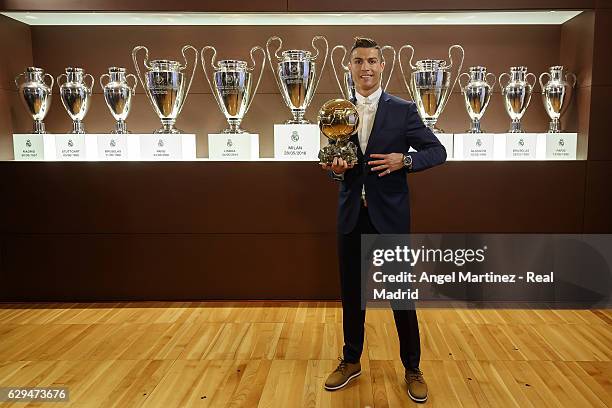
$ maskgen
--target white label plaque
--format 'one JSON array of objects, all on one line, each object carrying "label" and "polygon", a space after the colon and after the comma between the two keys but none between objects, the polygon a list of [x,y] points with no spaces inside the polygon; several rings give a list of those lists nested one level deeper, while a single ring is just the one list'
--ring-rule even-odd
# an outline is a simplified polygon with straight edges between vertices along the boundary
[{"label": "white label plaque", "polygon": [[274,124],[274,157],[279,160],[298,161],[319,161],[318,156],[320,148],[320,133],[318,125],[314,124]]},{"label": "white label plaque", "polygon": [[575,160],[577,153],[577,133],[554,133],[550,134],[544,134],[546,141],[546,159],[551,160]]},{"label": "white label plaque", "polygon": [[230,161],[234,160],[241,161],[246,161],[257,160],[259,157],[259,134],[242,133],[240,134],[208,134],[209,148],[209,160]]},{"label": "white label plaque", "polygon": [[[126,160],[128,157],[127,134],[97,134],[98,155],[97,160]],[[128,136],[132,138],[132,135]]]},{"label": "white label plaque", "polygon": [[13,138],[14,156],[15,160],[45,160],[43,134],[13,134]]},{"label": "white label plaque", "polygon": [[505,135],[506,139],[506,159],[513,160],[532,160],[536,158],[537,134],[531,133],[508,133]]},{"label": "white label plaque", "polygon": [[464,133],[460,134],[455,134],[454,143],[455,144],[454,151],[456,158],[467,160],[490,160],[494,159],[494,155],[495,135],[488,133]]},{"label": "white label plaque", "polygon": [[166,161],[181,160],[191,160],[195,159],[195,134],[139,134],[140,146],[140,160]]},{"label": "white label plaque", "polygon": [[80,134],[55,134],[56,160],[60,161],[65,160],[87,160],[86,154],[85,138],[92,135]]}]

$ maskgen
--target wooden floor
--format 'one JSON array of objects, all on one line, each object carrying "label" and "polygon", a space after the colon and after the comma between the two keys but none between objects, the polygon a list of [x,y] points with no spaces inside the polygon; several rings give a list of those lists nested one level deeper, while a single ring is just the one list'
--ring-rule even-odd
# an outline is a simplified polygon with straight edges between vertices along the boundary
[{"label": "wooden floor", "polygon": [[[362,376],[341,391],[327,392],[322,387],[327,374],[335,368],[342,345],[341,310],[338,303],[259,302],[247,303],[202,303],[0,304],[0,386],[64,386],[70,389],[70,403],[18,404],[0,403],[0,406],[143,407],[393,407],[416,406],[407,398],[396,332],[391,313],[387,310],[368,310],[366,322],[366,341],[362,363]],[[422,367],[431,392],[427,407],[612,407],[612,311],[562,310],[477,310],[421,309],[419,313],[422,347]]]}]

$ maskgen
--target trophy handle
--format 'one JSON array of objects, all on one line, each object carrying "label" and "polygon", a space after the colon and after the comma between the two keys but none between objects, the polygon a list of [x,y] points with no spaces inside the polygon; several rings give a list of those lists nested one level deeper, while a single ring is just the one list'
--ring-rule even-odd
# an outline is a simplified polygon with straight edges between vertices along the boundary
[{"label": "trophy handle", "polygon": [[[135,94],[135,90],[137,86],[138,81],[135,75],[133,74],[127,74],[126,77],[126,81],[127,83],[127,78],[133,78],[134,82],[133,86],[131,87],[130,88],[133,94]],[[128,85],[129,87],[129,84]]]},{"label": "trophy handle", "polygon": [[408,81],[406,79],[404,68],[402,62],[402,51],[407,48],[411,50],[411,54],[410,58],[408,62],[412,70],[416,68],[412,63],[415,51],[411,45],[405,44],[399,50],[398,55],[398,59],[399,65],[403,80],[410,96],[414,102],[414,96],[411,88]]},{"label": "trophy handle", "polygon": [[[391,67],[389,73],[388,78],[383,88],[385,91],[388,86],[391,79],[392,75],[397,58],[397,54],[394,48],[395,47],[389,46],[391,45],[386,45],[381,48],[381,54],[383,59],[383,63],[385,61],[384,54],[384,50],[389,48],[392,52],[392,56],[393,56]],[[381,79],[381,85],[382,83],[382,77]]]},{"label": "trophy handle", "polygon": [[[14,82],[16,86],[17,89],[19,89],[19,84],[18,79],[26,74],[23,73],[18,74],[14,79]],[[48,75],[47,73],[46,75]]]},{"label": "trophy handle", "polygon": [[452,91],[454,88],[457,82],[463,65],[465,53],[463,47],[456,44],[449,47],[448,53],[450,61],[450,63],[447,68],[450,70],[453,67],[454,63],[452,56],[452,50],[456,48],[461,51],[461,62],[460,62],[455,75],[455,80],[451,86],[446,93],[446,97],[443,102],[440,112],[444,110],[447,103],[452,95]]},{"label": "trophy handle", "polygon": [[[101,75],[99,79],[99,82],[102,89],[104,92],[105,83],[104,85],[103,78],[108,77],[110,83],[110,75],[107,73],[105,73]],[[107,83],[108,85],[108,82]]]},{"label": "trophy handle", "polygon": [[316,52],[313,57],[313,61],[317,59],[320,53],[318,48],[316,47],[315,42],[317,40],[322,40],[325,45],[325,55],[319,76],[317,81],[313,90],[313,94],[315,93],[322,78],[324,70],[329,53],[329,45],[326,37],[322,36],[316,36],[312,38],[311,44],[313,48]]},{"label": "trophy handle", "polygon": [[[488,72],[485,76],[485,81],[490,87],[490,91],[492,92],[496,84],[497,76],[496,78],[495,74]],[[486,80],[490,77],[491,77],[494,79],[491,81]]]},{"label": "trophy handle", "polygon": [[345,93],[338,75],[336,65],[334,61],[334,54],[336,50],[340,49],[344,51],[343,56],[339,64],[346,70],[349,68],[345,66],[344,61],[348,52],[344,45],[336,45],[332,50],[330,55],[330,59],[333,72],[343,98],[348,99],[348,95],[345,95]]},{"label": "trophy handle", "polygon": [[[89,87],[88,86],[90,93],[93,92],[93,88],[95,83],[95,78],[90,74],[86,74],[85,77],[89,77],[91,79],[91,83]],[[85,85],[87,85],[86,83]]]},{"label": "trophy handle", "polygon": [[188,61],[187,57],[185,53],[186,50],[190,49],[194,51],[194,57],[192,73],[184,96],[177,113],[181,112],[184,105],[194,78],[196,69],[197,68],[198,50],[194,47],[190,45],[186,45],[181,48],[181,53],[184,58],[185,64],[181,69],[187,69],[188,65]]},{"label": "trophy handle", "polygon": [[[457,82],[461,91],[461,92],[465,92],[465,88],[469,82],[469,74],[464,72],[459,75],[457,79]],[[464,86],[461,82],[461,78],[464,76],[465,76],[468,78],[468,82],[464,83],[466,84]]]},{"label": "trophy handle", "polygon": [[[532,91],[537,81],[536,75],[532,73],[528,73],[525,77],[525,82],[531,86],[532,89]],[[528,80],[528,79],[530,76],[533,77],[533,81],[531,84]]]},{"label": "trophy handle", "polygon": [[[498,81],[501,89],[501,93],[504,94],[505,94],[505,87],[502,83],[502,79],[504,76],[508,76],[508,78],[510,78],[510,76],[508,73],[504,72],[499,76],[499,80]],[[510,79],[508,79],[508,83],[510,80]]]},{"label": "trophy handle", "polygon": [[543,72],[539,77],[539,82],[541,89],[542,93],[544,93],[545,85],[543,81],[544,77],[548,76],[550,81],[550,74],[547,72]]},{"label": "trophy handle", "polygon": [[283,43],[281,37],[273,36],[268,39],[265,46],[266,50],[266,55],[267,55],[271,70],[277,84],[279,90],[282,94],[282,84],[281,84],[275,69],[272,62],[272,57],[269,47],[272,41],[278,40],[279,44],[278,48],[275,50],[274,55],[277,59],[281,59],[279,58],[278,53],[282,47]]},{"label": "trophy handle", "polygon": [[573,80],[571,84],[571,88],[574,88],[577,84],[577,77],[575,73],[570,72],[565,75],[565,80],[568,81],[568,78],[574,79]]},{"label": "trophy handle", "polygon": [[56,82],[56,83],[61,90],[61,85],[60,80],[62,77],[66,77],[67,80],[67,76],[64,72],[63,74],[61,74],[57,77]]},{"label": "trophy handle", "polygon": [[136,72],[136,76],[140,82],[145,92],[148,97],[149,103],[156,109],[152,101],[152,96],[149,90],[145,84],[144,78],[140,70],[137,58],[137,55],[140,50],[145,50],[145,57],[143,61],[143,64],[145,68],[149,69],[148,62],[149,54],[148,49],[144,46],[136,46],[132,52],[132,57]]},{"label": "trophy handle", "polygon": [[256,94],[262,78],[264,70],[265,70],[266,54],[265,50],[259,46],[254,46],[250,51],[250,56],[253,66],[248,70],[254,71],[256,66],[255,55],[254,57],[254,52],[261,49],[262,54],[261,67],[259,76],[254,89],[250,100],[245,110],[245,116],[247,112],[248,112]]},{"label": "trophy handle", "polygon": [[205,55],[208,50],[212,50],[212,56],[210,60],[210,65],[214,74],[215,68],[217,49],[213,46],[206,46],[200,51],[201,63],[202,67],[207,81],[211,90],[213,97],[222,113],[223,111],[223,107],[219,97],[212,84],[210,77],[206,68],[206,60]]}]

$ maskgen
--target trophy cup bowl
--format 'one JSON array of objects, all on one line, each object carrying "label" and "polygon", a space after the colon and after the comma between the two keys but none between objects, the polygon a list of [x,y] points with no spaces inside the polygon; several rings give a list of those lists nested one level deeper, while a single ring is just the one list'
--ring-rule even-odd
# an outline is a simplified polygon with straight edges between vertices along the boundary
[{"label": "trophy cup bowl", "polygon": [[[82,68],[67,67],[64,74],[61,74],[56,81],[59,87],[61,100],[64,107],[73,121],[73,130],[69,133],[76,134],[81,134],[85,133],[84,127],[82,122],[88,111],[91,102],[91,98],[94,82],[93,76],[89,74],[85,74]],[[88,87],[84,80],[87,76],[91,79],[91,83]],[[60,84],[61,77],[66,77],[66,82]]]},{"label": "trophy cup bowl", "polygon": [[[356,96],[354,83],[348,65],[345,61],[348,53],[347,48],[343,45],[337,45],[332,50],[330,54],[330,58],[333,71],[342,96],[348,100],[355,100]],[[389,45],[381,47],[382,62],[386,62],[386,58],[384,56],[384,51],[388,49],[392,51],[392,63],[386,83],[385,84],[381,77],[381,84],[384,83],[383,90],[387,88],[389,83],[395,66],[397,53],[393,47]],[[343,50],[343,56],[339,63],[339,66],[342,71],[342,81],[340,80],[340,76],[338,73],[338,68],[334,60],[334,55],[337,50]]]},{"label": "trophy cup bowl", "polygon": [[[545,110],[551,119],[549,126],[548,133],[557,133],[561,132],[560,123],[560,118],[567,109],[573,96],[573,90],[577,82],[576,74],[567,72],[564,76],[564,66],[553,66],[549,68],[549,72],[545,72],[540,75],[539,81],[542,91],[542,98]],[[545,85],[543,80],[547,75],[549,79]]]},{"label": "trophy cup bowl", "polygon": [[[126,69],[121,67],[110,67],[107,72],[100,77],[100,84],[103,91],[105,102],[116,122],[115,128],[111,133],[121,134],[126,133],[130,133],[127,129],[125,120],[129,114],[131,103],[131,99],[137,85],[137,78],[132,74],[126,74]],[[131,87],[126,80],[131,77],[134,82]],[[104,85],[103,78],[108,77],[108,82]]]},{"label": "trophy cup bowl", "polygon": [[[14,80],[21,100],[27,110],[34,121],[34,125],[32,133],[37,134],[42,134],[46,133],[43,121],[51,106],[52,90],[54,83],[54,78],[49,74],[44,72],[41,68],[33,67],[28,67],[25,72],[18,75]],[[46,84],[43,79],[48,76],[50,79],[50,84]],[[24,75],[24,81],[20,84],[17,80]]]},{"label": "trophy cup bowl", "polygon": [[[282,40],[278,37],[272,37],[267,40],[266,47],[266,51],[268,59],[280,92],[286,105],[288,106],[292,113],[293,119],[285,122],[289,124],[305,124],[309,123],[304,117],[305,112],[320,81],[327,59],[329,48],[328,43],[326,38],[322,36],[315,36],[310,43],[315,51],[314,55],[310,51],[300,50],[287,50],[282,52],[281,55],[278,54],[282,47]],[[323,41],[325,46],[325,55],[320,72],[318,70],[316,61],[319,55],[319,50],[314,43],[318,40]],[[274,41],[278,41],[279,45],[274,54],[270,53],[270,44]],[[276,62],[276,67],[274,66],[273,55]]]},{"label": "trophy cup bowl", "polygon": [[324,103],[318,114],[318,121],[319,127],[324,136],[328,138],[330,144],[321,149],[318,156],[321,163],[331,164],[336,156],[345,160],[349,164],[357,164],[357,148],[355,144],[348,139],[358,131],[359,117],[356,106],[348,100],[342,99],[333,99]]},{"label": "trophy cup bowl", "polygon": [[[491,96],[496,80],[496,76],[491,73],[487,73],[486,67],[481,66],[469,67],[469,73],[463,73],[459,76],[458,81],[461,90],[464,96],[464,100],[467,111],[471,121],[471,128],[466,132],[471,133],[482,133],[480,121],[490,101]],[[464,86],[461,82],[461,77],[468,77],[468,81]],[[488,78],[493,78],[492,82],[487,81]]]},{"label": "trophy cup bowl", "polygon": [[[523,133],[521,126],[521,119],[525,112],[530,102],[533,88],[535,84],[536,78],[533,73],[527,73],[528,68],[524,66],[510,67],[510,73],[502,73],[499,78],[499,82],[504,100],[505,104],[506,110],[512,121],[509,133]],[[502,78],[507,75],[509,80],[506,86],[502,85]],[[533,76],[533,82],[529,83],[528,78]]]},{"label": "trophy cup bowl", "polygon": [[[412,64],[414,53],[414,48],[410,45],[406,44],[400,48],[398,55],[400,68],[405,85],[414,102],[416,103],[417,109],[425,125],[431,129],[434,133],[444,133],[439,129],[435,125],[441,113],[444,109],[449,99],[462,67],[465,53],[463,47],[459,45],[452,45],[448,51],[450,62],[449,64],[443,60],[426,59],[417,61],[415,66]],[[454,81],[451,86],[451,70],[454,64],[452,54],[453,49],[459,50],[461,54],[461,61],[456,72]],[[411,55],[409,61],[409,65],[412,70],[409,74],[409,80],[406,79],[407,75],[403,67],[401,55],[404,49],[411,49]]]},{"label": "trophy cup bowl", "polygon": [[[264,71],[266,54],[262,47],[256,46],[251,49],[250,55],[253,66],[249,67],[246,61],[236,60],[224,60],[216,61],[217,50],[211,46],[206,46],[201,51],[201,63],[207,80],[217,103],[221,111],[225,116],[229,124],[229,128],[224,130],[223,133],[246,133],[240,127],[241,122],[248,111],[259,86]],[[254,90],[252,87],[252,73],[255,69],[256,65],[254,51],[261,51],[262,55],[261,66],[260,72]],[[212,82],[209,76],[206,66],[205,52],[212,49],[213,53],[210,62],[210,66],[213,71]]]},{"label": "trophy cup bowl", "polygon": [[[136,46],[131,53],[137,75],[153,108],[160,119],[163,127],[153,132],[157,134],[179,134],[183,132],[175,127],[175,122],[183,107],[191,86],[197,66],[198,51],[192,45],[187,45],[181,48],[181,53],[184,59],[184,65],[177,61],[161,59],[149,61],[149,50],[144,46]],[[185,52],[191,49],[194,53],[193,67],[190,80],[186,83],[183,72],[188,66],[188,61]],[[145,50],[145,56],[143,63],[146,70],[144,77],[141,73],[137,55],[140,50]]]}]

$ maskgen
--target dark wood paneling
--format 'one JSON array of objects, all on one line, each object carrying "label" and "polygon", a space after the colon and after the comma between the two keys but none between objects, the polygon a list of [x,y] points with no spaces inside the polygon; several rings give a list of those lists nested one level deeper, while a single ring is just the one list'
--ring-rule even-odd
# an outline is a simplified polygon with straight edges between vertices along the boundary
[{"label": "dark wood paneling", "polygon": [[578,79],[578,87],[589,87],[592,83],[593,57],[594,26],[595,22],[595,11],[586,11],[577,16],[565,23],[561,26],[560,49],[560,63],[565,66],[568,70],[575,73]]},{"label": "dark wood paneling", "polygon": [[286,0],[237,0],[229,2],[217,1],[185,0],[164,1],[160,0],[49,0],[42,1],[33,0],[0,0],[0,10],[11,11],[153,11],[196,12],[226,12],[287,11]]},{"label": "dark wood paneling", "polygon": [[586,161],[576,162],[495,162],[473,163],[450,162],[441,167],[431,169],[424,173],[411,175],[412,227],[413,232],[462,232],[537,233],[576,233],[582,230],[584,187]]},{"label": "dark wood paneling", "polygon": [[595,31],[593,61],[596,61],[593,66],[593,85],[601,85],[612,86],[612,53],[610,52],[612,48],[612,9],[601,9],[596,12],[595,26],[594,33]]},{"label": "dark wood paneling", "polygon": [[610,103],[612,96],[612,86],[593,86],[590,93],[592,93],[590,115],[588,156],[589,160],[612,160],[612,141],[610,135]]},{"label": "dark wood paneling", "polygon": [[12,91],[16,90],[14,80],[16,75],[24,71],[24,68],[32,65],[32,45],[30,27],[13,19],[0,15],[0,52],[2,56],[0,60],[0,89]]},{"label": "dark wood paneling", "polygon": [[612,161],[589,161],[587,165],[587,175],[585,205],[584,233],[612,233]]},{"label": "dark wood paneling", "polygon": [[62,301],[218,299],[339,299],[339,291],[335,238],[333,234],[246,234],[224,235],[213,234],[93,235],[22,235],[0,236],[0,247],[5,255],[0,270],[0,301]]},{"label": "dark wood paneling", "polygon": [[[251,163],[190,162],[182,163],[28,163],[0,162],[1,183],[0,188],[0,224],[4,232],[21,233],[331,233],[335,231],[336,187],[314,163],[261,162]],[[408,177],[412,185],[413,225],[414,232],[580,232],[583,213],[585,162],[448,162],[443,166]]]}]

